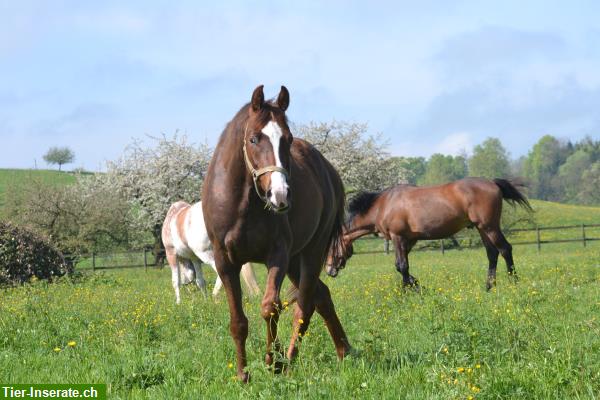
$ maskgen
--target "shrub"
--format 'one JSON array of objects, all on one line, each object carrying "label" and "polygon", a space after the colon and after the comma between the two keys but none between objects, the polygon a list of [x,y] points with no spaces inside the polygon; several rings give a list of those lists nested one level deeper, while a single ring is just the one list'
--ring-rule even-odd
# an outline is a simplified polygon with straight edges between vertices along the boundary
[{"label": "shrub", "polygon": [[0,285],[11,285],[23,283],[30,280],[34,276],[39,279],[46,279],[50,280],[54,277],[59,276],[72,272],[72,267],[67,265],[62,254],[50,243],[45,239],[29,231],[6,222],[0,222]]}]

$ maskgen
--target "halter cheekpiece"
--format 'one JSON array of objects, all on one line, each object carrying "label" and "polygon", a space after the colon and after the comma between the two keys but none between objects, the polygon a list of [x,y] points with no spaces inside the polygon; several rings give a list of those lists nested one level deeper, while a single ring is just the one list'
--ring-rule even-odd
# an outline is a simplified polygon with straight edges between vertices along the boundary
[{"label": "halter cheekpiece", "polygon": [[263,175],[270,172],[279,172],[283,174],[286,178],[286,180],[289,180],[289,174],[287,170],[281,167],[273,165],[264,167],[257,170],[253,166],[248,156],[246,146],[246,142],[248,127],[248,122],[246,124],[244,132],[243,149],[243,153],[246,166],[250,173],[253,179],[255,190],[260,199],[265,203],[265,208],[272,208],[272,204],[269,202],[267,197],[260,192],[258,184],[258,179]]}]

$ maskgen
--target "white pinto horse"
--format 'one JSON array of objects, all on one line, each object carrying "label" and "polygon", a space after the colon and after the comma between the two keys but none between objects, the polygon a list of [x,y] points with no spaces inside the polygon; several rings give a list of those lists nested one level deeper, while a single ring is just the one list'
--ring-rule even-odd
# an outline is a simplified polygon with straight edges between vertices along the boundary
[{"label": "white pinto horse", "polygon": [[[194,280],[199,289],[206,293],[206,284],[202,271],[202,263],[208,264],[216,271],[212,248],[205,226],[201,202],[191,205],[183,201],[178,201],[170,206],[162,228],[162,239],[166,252],[166,256],[172,271],[172,283],[176,297],[176,303],[180,304],[180,286],[190,283]],[[242,268],[241,273],[251,295],[259,294],[260,290],[251,263],[245,263]],[[221,281],[217,274],[213,295],[217,295],[222,285]]]}]

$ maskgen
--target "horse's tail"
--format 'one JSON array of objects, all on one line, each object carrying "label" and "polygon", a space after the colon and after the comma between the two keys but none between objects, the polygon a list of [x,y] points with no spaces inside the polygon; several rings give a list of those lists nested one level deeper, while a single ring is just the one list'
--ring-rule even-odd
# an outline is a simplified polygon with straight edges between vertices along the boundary
[{"label": "horse's tail", "polygon": [[523,188],[527,186],[523,182],[516,180],[510,180],[497,178],[492,181],[500,188],[502,195],[503,199],[513,205],[517,204],[521,206],[531,213],[533,210],[528,200],[522,192],[517,188]]}]

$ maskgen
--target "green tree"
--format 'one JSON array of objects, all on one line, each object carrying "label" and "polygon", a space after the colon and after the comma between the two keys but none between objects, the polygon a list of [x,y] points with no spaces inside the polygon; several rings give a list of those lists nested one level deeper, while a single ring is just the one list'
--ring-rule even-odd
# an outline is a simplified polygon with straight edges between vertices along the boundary
[{"label": "green tree", "polygon": [[46,162],[50,164],[58,164],[60,172],[62,165],[72,163],[75,158],[75,154],[70,148],[66,147],[51,147],[48,151],[43,157]]},{"label": "green tree", "polygon": [[588,170],[593,163],[592,157],[589,153],[582,149],[576,151],[567,158],[564,164],[559,167],[558,179],[561,191],[561,201],[576,202],[578,199],[578,193],[582,190],[583,182],[581,178],[583,173]]},{"label": "green tree", "polygon": [[456,156],[437,154],[438,153],[432,155],[427,163],[425,173],[419,181],[420,184],[429,185],[445,183],[457,180],[463,178],[467,175],[467,169],[466,158],[463,156]]},{"label": "green tree", "polygon": [[422,157],[392,157],[388,160],[393,166],[395,176],[397,176],[400,182],[416,185],[418,181],[425,173],[426,169],[426,160]]},{"label": "green tree", "polygon": [[592,205],[600,205],[600,161],[597,161],[584,171],[581,177],[581,187],[576,199],[580,203]]},{"label": "green tree", "polygon": [[476,176],[490,178],[506,177],[509,173],[510,169],[509,157],[507,152],[501,143],[499,139],[489,137],[483,143],[474,147],[473,154],[469,159],[468,163],[470,176]]},{"label": "green tree", "polygon": [[560,196],[560,190],[557,188],[558,182],[556,178],[559,168],[565,161],[572,151],[573,146],[569,143],[563,143],[551,135],[546,135],[537,142],[529,153],[524,163],[523,167],[525,176],[531,181],[532,196],[544,200],[557,200]]}]

